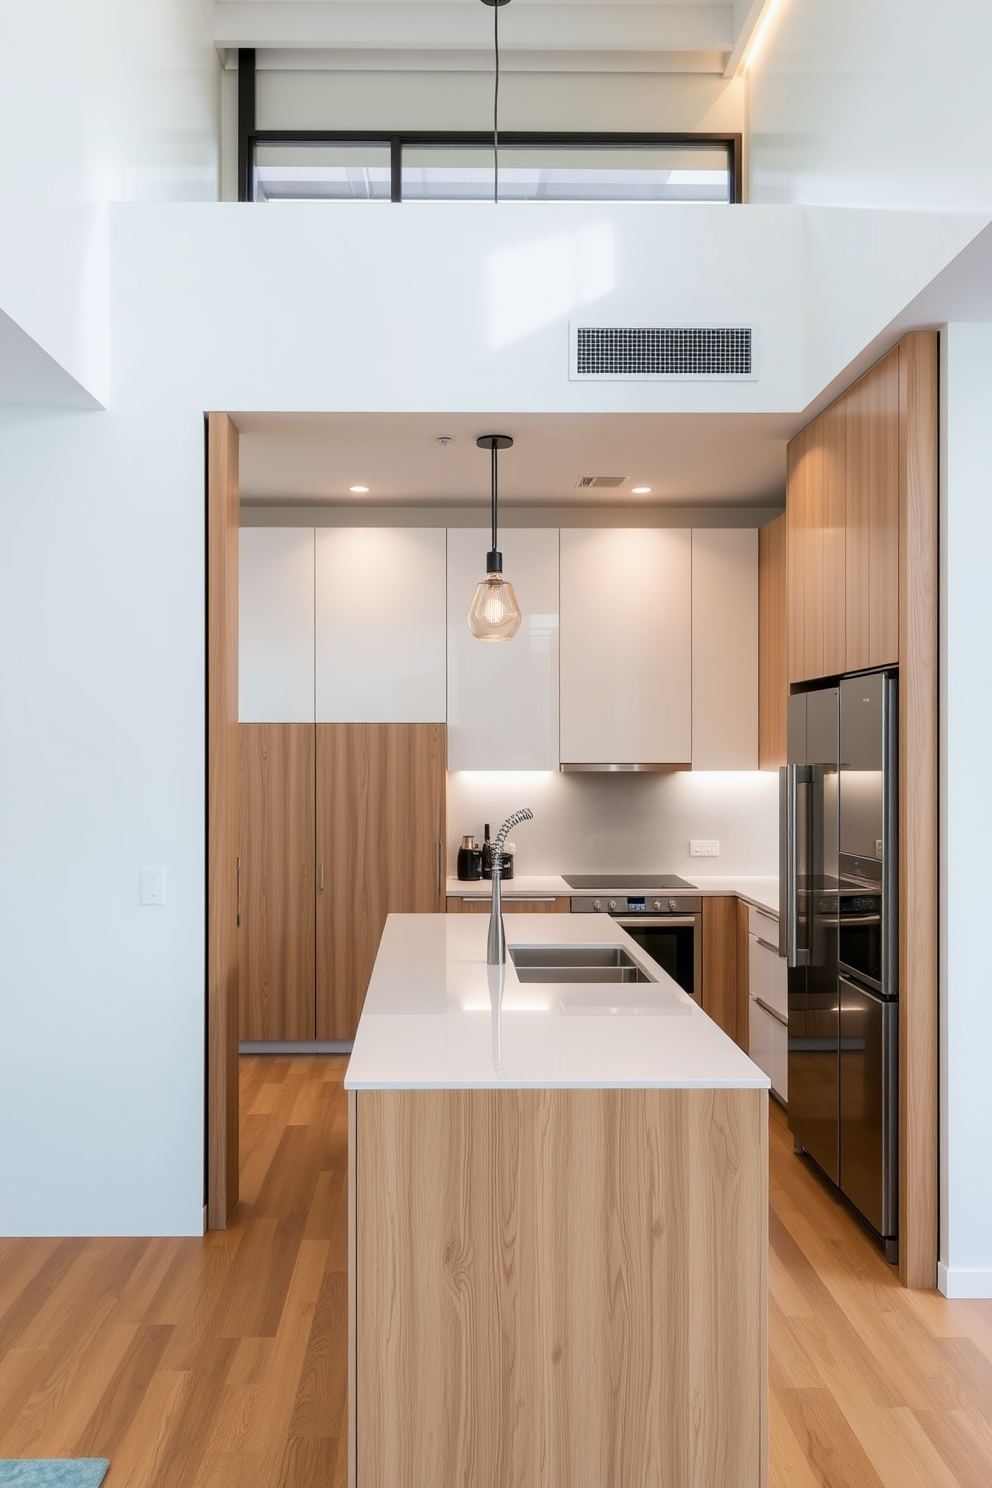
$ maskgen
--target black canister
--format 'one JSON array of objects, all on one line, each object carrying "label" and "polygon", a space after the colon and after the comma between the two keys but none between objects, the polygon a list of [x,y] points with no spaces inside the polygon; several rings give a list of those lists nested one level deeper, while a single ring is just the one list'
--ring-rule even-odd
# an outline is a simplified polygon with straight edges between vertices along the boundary
[{"label": "black canister", "polygon": [[493,848],[490,838],[490,824],[486,823],[484,830],[484,839],[481,851],[481,878],[486,879],[492,879],[492,860]]},{"label": "black canister", "polygon": [[475,847],[473,835],[464,835],[457,856],[457,876],[459,881],[474,881],[482,878],[482,853]]}]

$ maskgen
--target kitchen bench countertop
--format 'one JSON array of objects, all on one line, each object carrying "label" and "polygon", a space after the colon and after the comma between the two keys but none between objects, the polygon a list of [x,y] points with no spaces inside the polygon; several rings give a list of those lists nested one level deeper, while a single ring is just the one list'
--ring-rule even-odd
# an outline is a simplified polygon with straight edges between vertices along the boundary
[{"label": "kitchen bench countertop", "polygon": [[[602,1088],[769,1088],[769,1079],[632,939],[608,915],[596,918],[594,932],[587,916],[515,915],[504,913],[508,944],[621,945],[657,980],[654,984],[521,984],[509,957],[504,971],[501,1012],[496,1013],[489,985],[499,972],[486,966],[487,917],[390,914],[385,925],[345,1081],[347,1089]],[[656,1007],[650,1014],[562,1013],[562,1000],[571,1007],[621,1004]]]},{"label": "kitchen bench countertop", "polygon": [[[736,875],[694,875],[690,872],[681,875],[695,886],[690,890],[679,890],[680,894],[697,893],[706,897],[722,897],[734,895],[757,907],[778,916],[778,876]],[[558,875],[521,875],[503,883],[502,894],[505,903],[517,899],[535,899],[572,896],[578,892],[586,896],[595,891],[573,889]],[[463,881],[449,877],[446,882],[446,896],[472,900],[491,897],[491,881]]]}]

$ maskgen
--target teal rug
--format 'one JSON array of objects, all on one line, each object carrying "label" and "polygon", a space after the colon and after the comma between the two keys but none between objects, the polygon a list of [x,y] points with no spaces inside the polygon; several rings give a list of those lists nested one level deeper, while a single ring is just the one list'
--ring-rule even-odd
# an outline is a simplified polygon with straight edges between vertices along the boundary
[{"label": "teal rug", "polygon": [[83,1459],[0,1460],[0,1488],[99,1488],[109,1467],[109,1461],[105,1459]]}]

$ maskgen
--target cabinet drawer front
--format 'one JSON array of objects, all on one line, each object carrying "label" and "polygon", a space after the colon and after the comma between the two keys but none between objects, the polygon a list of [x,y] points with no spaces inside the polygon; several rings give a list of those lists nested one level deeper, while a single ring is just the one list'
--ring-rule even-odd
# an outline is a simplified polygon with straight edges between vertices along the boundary
[{"label": "cabinet drawer front", "polygon": [[779,923],[777,917],[750,905],[749,910],[749,930],[752,935],[758,937],[777,949],[779,945]]},{"label": "cabinet drawer front", "polygon": [[784,1104],[788,1104],[788,1028],[771,1019],[770,1040],[771,1066],[769,1072],[773,1091]]},{"label": "cabinet drawer front", "polygon": [[760,1067],[767,1076],[772,1077],[772,1030],[775,1025],[775,1020],[759,1006],[752,996],[749,1000],[749,1040],[748,1053],[751,1060]]},{"label": "cabinet drawer front", "polygon": [[788,1019],[788,967],[784,957],[770,955],[769,959],[770,983],[768,1001],[777,1013]]}]

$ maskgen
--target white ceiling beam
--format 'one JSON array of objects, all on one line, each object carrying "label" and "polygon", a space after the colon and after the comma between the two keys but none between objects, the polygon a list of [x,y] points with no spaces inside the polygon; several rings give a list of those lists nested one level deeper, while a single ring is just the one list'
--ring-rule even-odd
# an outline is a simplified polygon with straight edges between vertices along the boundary
[{"label": "white ceiling beam", "polygon": [[[256,67],[262,71],[394,72],[465,72],[492,73],[492,49],[458,50],[433,50],[424,48],[414,51],[382,48],[373,50],[264,48],[256,51]],[[723,75],[726,53],[722,51],[573,51],[560,49],[553,51],[518,51],[501,55],[502,73],[545,73],[698,74]],[[227,69],[237,68],[237,48],[231,48],[223,55]]]},{"label": "white ceiling beam", "polygon": [[[216,0],[214,38],[218,47],[295,48],[315,47],[355,51],[387,49],[395,51],[440,50],[486,50],[492,45],[492,11],[486,6],[458,0],[298,0]],[[625,3],[559,4],[552,0],[539,0],[500,11],[501,50],[508,54],[515,51],[576,51],[730,52],[734,44],[732,5],[672,5]]]},{"label": "white ceiling beam", "polygon": [[733,78],[742,68],[747,50],[763,13],[772,0],[734,0],[733,11],[734,44],[725,64],[724,77]]}]

